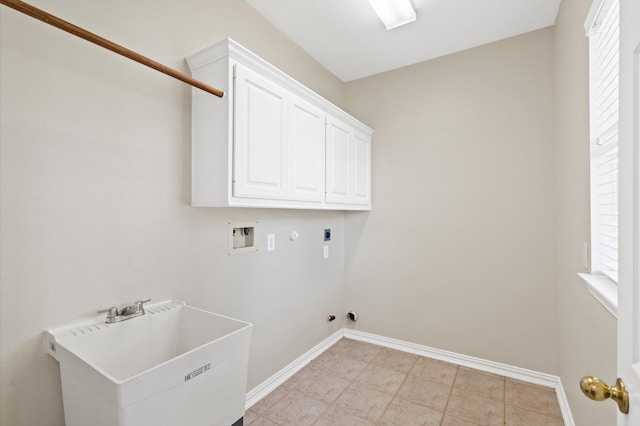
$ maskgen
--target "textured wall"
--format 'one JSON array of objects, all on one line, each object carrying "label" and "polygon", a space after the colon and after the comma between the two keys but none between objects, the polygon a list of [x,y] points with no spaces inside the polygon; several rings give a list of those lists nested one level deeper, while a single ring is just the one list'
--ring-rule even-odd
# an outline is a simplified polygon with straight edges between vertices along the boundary
[{"label": "textured wall", "polygon": [[347,84],[347,101],[353,113],[375,129],[373,148],[373,211],[367,216],[347,216],[347,305],[360,310],[358,329],[482,358],[551,373],[556,373],[555,209],[553,29],[545,29]]},{"label": "textured wall", "polygon": [[[344,289],[344,215],[340,212],[190,208],[191,89],[186,85],[2,6],[0,10],[1,170],[1,242],[0,293],[1,393],[0,423],[5,426],[63,425],[61,386],[57,362],[44,354],[42,331],[106,307],[146,298],[181,298],[195,305],[255,323],[248,384],[251,389],[341,327],[340,321],[326,323],[326,315],[343,311]],[[188,0],[179,2],[129,1],[92,2],[40,0],[34,4],[69,21],[186,73],[184,57],[228,35],[334,102],[340,102],[344,85],[240,0]],[[260,252],[234,256],[227,255],[227,225],[230,220],[259,220],[258,240]],[[322,230],[333,228],[331,258],[322,258]],[[277,251],[267,253],[265,233],[276,233]],[[302,235],[294,244],[285,236],[294,228]]]},{"label": "textured wall", "polygon": [[[184,57],[228,35],[318,92],[373,127],[373,212],[355,213],[238,209],[196,209],[190,207],[190,89],[185,85],[1,6],[0,11],[0,233],[0,310],[1,390],[0,425],[63,425],[58,364],[42,352],[42,330],[110,306],[142,298],[180,297],[198,306],[254,322],[249,378],[250,390],[342,325],[325,323],[325,316],[355,306],[361,313],[358,329],[470,355],[561,375],[578,425],[613,424],[615,405],[590,403],[574,386],[582,375],[594,374],[610,380],[615,377],[615,321],[588,294],[575,274],[581,270],[581,244],[588,239],[588,170],[587,47],[582,25],[590,0],[564,0],[555,30],[546,29],[344,85],[242,2],[230,0],[189,0],[171,3],[115,1],[104,3],[38,1],[33,4],[184,72]],[[277,251],[234,256],[226,255],[228,221],[259,220],[258,241],[263,244],[267,233],[276,233]],[[321,230],[332,227],[331,259],[322,260]],[[302,237],[291,244],[285,235],[294,228]]]}]

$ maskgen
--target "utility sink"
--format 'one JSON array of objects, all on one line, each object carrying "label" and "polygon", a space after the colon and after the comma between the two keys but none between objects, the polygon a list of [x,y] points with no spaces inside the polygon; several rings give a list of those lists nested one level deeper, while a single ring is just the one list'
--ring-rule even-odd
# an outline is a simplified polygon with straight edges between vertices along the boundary
[{"label": "utility sink", "polygon": [[45,332],[47,352],[60,363],[66,426],[95,426],[186,425],[228,426],[240,423],[244,414],[249,346],[253,324],[192,307],[181,301],[173,301],[145,304],[145,314],[119,323],[106,324],[104,316],[81,320]]}]

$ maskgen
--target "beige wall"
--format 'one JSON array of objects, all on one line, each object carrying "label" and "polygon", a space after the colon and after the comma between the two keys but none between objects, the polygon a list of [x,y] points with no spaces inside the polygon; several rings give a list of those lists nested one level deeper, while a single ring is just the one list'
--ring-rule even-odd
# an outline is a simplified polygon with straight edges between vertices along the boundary
[{"label": "beige wall", "polygon": [[[580,395],[575,384],[584,373],[615,378],[615,321],[589,296],[575,273],[581,269],[581,244],[588,239],[588,186],[586,44],[581,27],[589,0],[563,0],[556,29],[546,29],[344,85],[243,3],[232,0],[190,0],[161,5],[152,1],[95,3],[38,1],[34,4],[177,69],[187,71],[183,57],[228,35],[375,128],[373,160],[374,211],[365,213],[313,212],[281,210],[197,209],[187,206],[190,189],[190,88],[8,9],[0,7],[0,191],[0,275],[1,425],[63,425],[58,364],[42,352],[42,330],[109,306],[141,298],[174,297],[255,323],[251,352],[249,389],[255,386],[343,325],[324,318],[352,306],[361,312],[357,329],[562,376],[578,425],[613,424],[614,404],[595,404]],[[231,220],[259,220],[258,240],[264,242],[266,233],[276,233],[277,250],[230,257],[226,252],[227,223]],[[332,227],[331,259],[322,260],[321,230]],[[294,244],[285,235],[294,228],[302,235]]]},{"label": "beige wall", "polygon": [[[1,172],[1,239],[0,292],[1,394],[0,423],[4,426],[64,425],[58,363],[43,353],[42,331],[109,306],[145,298],[179,297],[193,304],[255,323],[250,358],[249,386],[250,390],[342,326],[339,320],[328,324],[326,316],[344,311],[344,215],[340,212],[310,212],[278,210],[197,209],[189,207],[191,118],[190,87],[2,6],[0,10]],[[119,0],[104,2],[34,0],[33,4],[177,69],[188,71],[183,57],[229,35],[332,101],[340,103],[344,85],[259,16],[242,1],[220,0],[167,2]],[[258,220],[259,253],[227,256],[227,223],[231,220]],[[322,259],[322,230],[332,227],[331,259]],[[267,254],[265,233],[276,233],[277,251]],[[293,228],[302,235],[294,244],[285,237]]]},{"label": "beige wall", "polygon": [[558,327],[558,362],[560,375],[577,425],[615,425],[616,404],[595,403],[583,396],[578,387],[579,379],[585,375],[595,375],[608,382],[616,382],[616,320],[586,292],[585,283],[575,274],[582,271],[582,243],[589,240],[589,174],[588,41],[584,33],[583,24],[590,6],[591,0],[563,0],[555,27],[556,97],[556,150],[557,198],[558,302],[559,308]]},{"label": "beige wall", "polygon": [[357,329],[460,353],[550,373],[556,373],[555,204],[553,54],[553,29],[546,29],[346,84],[347,101],[351,112],[374,128],[373,153],[373,211],[367,216],[347,214],[347,305],[360,311]]}]

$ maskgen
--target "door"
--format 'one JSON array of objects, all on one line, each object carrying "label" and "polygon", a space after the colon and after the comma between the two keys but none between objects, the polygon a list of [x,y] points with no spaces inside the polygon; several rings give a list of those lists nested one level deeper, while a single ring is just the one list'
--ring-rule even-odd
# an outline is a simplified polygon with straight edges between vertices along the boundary
[{"label": "door", "polygon": [[322,202],[324,198],[325,136],[325,116],[324,112],[296,96],[292,96],[289,117],[289,177],[289,198],[293,200],[305,201]]},{"label": "door", "polygon": [[286,198],[288,189],[286,185],[287,163],[287,92],[282,88],[261,75],[236,63],[235,70],[235,102],[233,170],[234,181],[233,188],[233,196],[240,197],[279,199]]},{"label": "door", "polygon": [[640,426],[640,229],[640,45],[640,0],[621,0],[620,5],[620,159],[619,170],[620,174],[619,253],[619,265],[620,269],[618,295],[618,376],[624,380],[630,397],[629,414],[618,413],[618,426]]},{"label": "door", "polygon": [[353,152],[353,132],[350,126],[345,123],[330,116],[327,116],[326,137],[326,203],[352,204],[353,200],[352,194]]},{"label": "door", "polygon": [[371,174],[370,170],[371,160],[371,136],[368,136],[356,130],[353,136],[354,167],[353,192],[353,203],[361,205],[369,205],[370,201],[371,181]]}]

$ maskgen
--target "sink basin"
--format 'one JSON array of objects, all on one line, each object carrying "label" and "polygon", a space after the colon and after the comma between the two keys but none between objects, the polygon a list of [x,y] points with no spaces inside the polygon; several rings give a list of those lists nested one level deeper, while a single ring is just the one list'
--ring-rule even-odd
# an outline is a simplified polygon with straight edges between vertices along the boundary
[{"label": "sink basin", "polygon": [[45,332],[47,352],[60,363],[66,425],[138,426],[142,424],[167,425],[211,425],[230,426],[244,415],[249,345],[251,336],[252,324],[192,307],[181,301],[167,301],[145,305],[145,315],[114,324],[106,324],[104,316],[81,320]]}]

